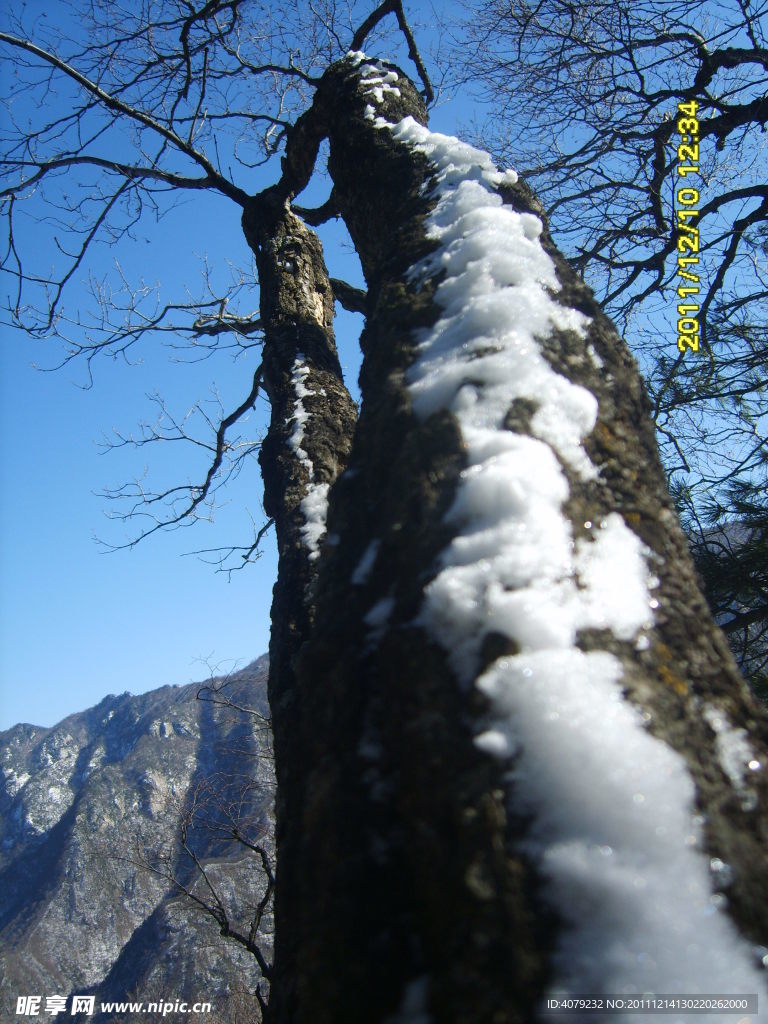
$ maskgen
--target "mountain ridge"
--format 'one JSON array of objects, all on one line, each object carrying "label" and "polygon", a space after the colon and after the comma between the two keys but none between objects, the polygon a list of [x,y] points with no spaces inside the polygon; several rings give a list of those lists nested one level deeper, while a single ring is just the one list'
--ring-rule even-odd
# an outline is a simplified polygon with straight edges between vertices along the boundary
[{"label": "mountain ridge", "polygon": [[[17,998],[29,995],[66,997],[68,1009],[74,994],[94,994],[97,1001],[126,1000],[146,991],[148,998],[210,1002],[229,1021],[232,998],[258,1020],[254,989],[263,980],[254,955],[221,937],[222,924],[195,904],[215,889],[233,930],[246,934],[269,884],[258,856],[233,839],[233,807],[238,815],[238,827],[272,859],[274,781],[266,695],[267,658],[261,657],[239,672],[204,683],[161,687],[143,694],[107,695],[96,705],[45,728],[22,722],[0,734],[0,1001],[8,1020],[15,1016]],[[258,943],[270,960],[272,913],[263,907]]]}]

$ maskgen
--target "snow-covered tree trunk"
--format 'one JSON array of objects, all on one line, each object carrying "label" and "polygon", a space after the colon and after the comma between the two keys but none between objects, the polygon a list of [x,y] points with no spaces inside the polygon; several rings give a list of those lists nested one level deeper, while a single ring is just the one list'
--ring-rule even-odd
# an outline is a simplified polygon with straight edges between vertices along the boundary
[{"label": "snow-covered tree trunk", "polygon": [[335,197],[360,256],[369,290],[362,377],[363,406],[348,466],[330,492],[327,540],[319,563],[314,624],[299,659],[290,719],[275,717],[276,743],[302,782],[299,795],[286,793],[277,883],[296,887],[277,915],[277,956],[269,1014],[273,1024],[530,1021],[547,991],[765,992],[750,944],[768,945],[767,723],[751,700],[702,598],[666,488],[641,380],[621,338],[552,244],[540,206],[512,172],[501,173],[477,150],[427,130],[425,110],[414,87],[399,69],[352,54],[325,74],[309,117],[316,127],[288,150],[287,171],[301,179],[318,136],[327,133]]}]

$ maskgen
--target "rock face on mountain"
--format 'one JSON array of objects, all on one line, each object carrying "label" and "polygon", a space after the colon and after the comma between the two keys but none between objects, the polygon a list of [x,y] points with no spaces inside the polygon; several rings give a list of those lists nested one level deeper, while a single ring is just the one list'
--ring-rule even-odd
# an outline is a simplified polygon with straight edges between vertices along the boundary
[{"label": "rock face on mountain", "polygon": [[[260,1019],[254,991],[262,979],[256,956],[231,938],[222,937],[222,929],[248,937],[255,916],[260,918],[257,943],[267,962],[271,959],[271,904],[266,901],[273,850],[273,774],[266,694],[267,659],[263,658],[226,679],[179,687],[165,687],[140,696],[108,696],[92,709],[72,715],[51,729],[20,725],[0,734],[0,1019],[31,1019],[16,1016],[18,997],[41,996],[39,1019],[58,1019],[45,1013],[47,997],[65,996],[68,1021],[74,994],[95,995],[98,1020],[133,1020],[127,1009],[99,1014],[100,1003],[125,1001],[210,1002],[207,1024]],[[135,1019],[153,1020],[146,1010]],[[170,1014],[165,1019],[191,1019]]]}]

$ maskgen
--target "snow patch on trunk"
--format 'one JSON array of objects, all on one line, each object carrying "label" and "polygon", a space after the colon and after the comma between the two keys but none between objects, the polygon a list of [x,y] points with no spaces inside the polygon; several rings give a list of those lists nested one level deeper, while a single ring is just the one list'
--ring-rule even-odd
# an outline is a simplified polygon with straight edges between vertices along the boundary
[{"label": "snow patch on trunk", "polygon": [[362,556],[350,579],[350,583],[354,586],[361,586],[365,584],[370,576],[378,556],[381,544],[380,540],[374,539],[368,546]]},{"label": "snow patch on trunk", "polygon": [[[565,922],[556,953],[553,990],[573,992],[744,992],[762,989],[760,976],[750,963],[750,950],[720,908],[724,898],[713,894],[709,864],[699,849],[701,821],[693,816],[694,785],[681,756],[645,730],[643,714],[622,696],[620,660],[608,652],[580,650],[576,644],[579,629],[608,629],[620,640],[642,642],[656,603],[644,546],[616,512],[599,524],[584,523],[594,539],[576,542],[563,506],[570,492],[563,463],[584,480],[598,476],[581,443],[597,421],[597,400],[589,391],[558,374],[545,359],[536,340],[558,329],[584,333],[589,319],[552,299],[559,288],[554,265],[540,243],[541,220],[505,206],[494,188],[517,179],[513,172],[498,172],[487,155],[453,138],[430,132],[410,117],[393,126],[370,111],[369,117],[399,141],[425,154],[434,166],[437,204],[427,219],[427,233],[440,246],[410,272],[415,282],[445,274],[435,293],[442,314],[434,327],[418,332],[418,357],[407,375],[415,413],[422,418],[446,408],[458,418],[468,459],[448,519],[456,527],[456,537],[442,553],[420,614],[421,622],[448,651],[463,686],[477,686],[490,698],[494,719],[475,742],[488,753],[511,760],[510,777],[514,810],[532,816],[527,850],[545,874],[553,903]],[[478,679],[478,656],[484,635],[494,632],[512,639],[520,653],[499,659]],[[530,437],[505,430],[505,419],[514,398],[534,403]],[[722,761],[739,779],[747,752],[739,738],[721,728]]]},{"label": "snow patch on trunk", "polygon": [[735,728],[729,721],[724,711],[709,703],[704,709],[703,715],[715,734],[715,745],[720,766],[732,785],[741,795],[742,806],[746,810],[754,810],[757,804],[757,793],[746,785],[745,778],[747,772],[758,771],[762,765],[756,758],[750,745],[747,732],[742,728]]},{"label": "snow patch on trunk", "polygon": [[309,477],[307,493],[299,504],[306,523],[301,529],[302,540],[308,551],[310,562],[319,558],[321,541],[326,531],[329,483],[316,483],[313,463],[303,446],[306,428],[310,415],[304,404],[304,399],[312,394],[305,384],[310,372],[302,353],[297,353],[292,370],[291,378],[296,398],[293,413],[294,427],[288,442],[302,465],[306,467]]},{"label": "snow patch on trunk", "polygon": [[[357,69],[361,81],[365,87],[362,92],[371,95],[377,104],[382,104],[385,93],[390,93],[399,98],[401,94],[400,89],[394,84],[400,80],[396,72],[378,61],[369,59],[363,51],[348,51],[345,58]],[[374,113],[374,108],[369,105],[366,109],[366,116],[370,116]],[[371,110],[371,115],[367,112]]]}]

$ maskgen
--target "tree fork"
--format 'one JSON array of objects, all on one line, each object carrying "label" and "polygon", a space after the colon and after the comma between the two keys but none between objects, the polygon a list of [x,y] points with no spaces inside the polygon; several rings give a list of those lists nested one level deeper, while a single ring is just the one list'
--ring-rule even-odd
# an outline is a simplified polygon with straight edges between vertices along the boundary
[{"label": "tree fork", "polygon": [[[500,1024],[531,1019],[553,973],[553,952],[565,926],[547,897],[540,866],[524,852],[531,821],[511,808],[510,762],[485,754],[474,741],[493,716],[488,698],[475,687],[463,688],[445,653],[452,637],[438,638],[423,623],[424,594],[457,530],[449,517],[468,459],[457,417],[442,408],[426,418],[415,415],[406,377],[418,356],[416,330],[433,327],[441,312],[435,298],[439,272],[416,284],[409,270],[436,248],[424,222],[436,203],[427,195],[437,172],[425,155],[396,140],[374,115],[394,124],[409,116],[427,123],[419,92],[398,68],[352,55],[325,72],[314,105],[328,132],[335,198],[358,251],[368,286],[368,319],[363,335],[362,410],[349,465],[331,494],[329,528],[339,539],[321,563],[312,636],[300,656],[292,769],[305,779],[301,805],[285,806],[285,828],[294,834],[279,865],[298,887],[278,928],[291,933],[291,964],[280,963],[280,940],[269,1017],[272,1024],[383,1022],[402,1013],[428,1013],[434,1021]],[[585,480],[558,456],[570,488],[564,510],[575,542],[588,541],[590,527],[616,515],[643,544],[659,583],[652,592],[657,609],[642,645],[597,628],[580,629],[575,646],[583,655],[603,651],[621,663],[623,692],[642,712],[649,731],[684,758],[694,785],[708,855],[730,865],[729,910],[744,936],[766,943],[768,872],[766,810],[766,722],[752,701],[701,595],[658,458],[648,404],[635,364],[611,323],[551,242],[542,210],[526,186],[505,180],[495,188],[504,204],[543,223],[542,245],[554,264],[560,287],[553,300],[590,318],[587,332],[554,328],[538,342],[550,368],[594,394],[599,413],[583,447],[598,472]],[[759,771],[751,772],[749,801],[715,749],[719,728],[705,707],[747,737]],[[517,654],[520,646],[508,633],[486,631],[474,677]],[[536,401],[510,401],[504,427],[515,435],[532,437]],[[397,88],[373,91],[392,72]]]}]

